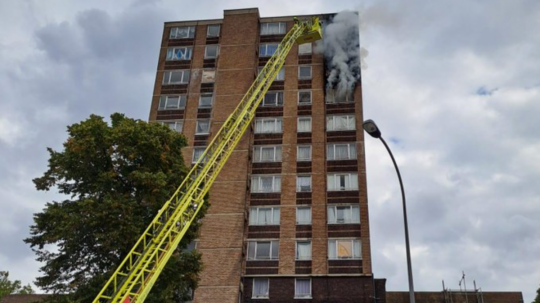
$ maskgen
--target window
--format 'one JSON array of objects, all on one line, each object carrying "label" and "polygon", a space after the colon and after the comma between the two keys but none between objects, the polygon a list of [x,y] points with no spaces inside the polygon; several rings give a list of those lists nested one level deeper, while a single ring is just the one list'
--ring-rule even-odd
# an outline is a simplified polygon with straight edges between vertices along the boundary
[{"label": "window", "polygon": [[182,84],[186,84],[189,82],[190,76],[190,71],[188,70],[178,70],[176,71],[165,71],[164,74],[163,81],[162,85]]},{"label": "window", "polygon": [[311,225],[311,207],[307,206],[303,206],[301,207],[297,207],[296,212],[296,224],[299,225]]},{"label": "window", "polygon": [[301,176],[297,176],[297,192],[311,192],[311,176],[305,175],[299,175]]},{"label": "window", "polygon": [[283,106],[283,92],[267,92],[265,95],[264,99],[262,100],[261,105],[263,107],[272,107]]},{"label": "window", "polygon": [[297,131],[298,133],[307,132],[311,132],[311,121],[312,121],[311,117],[300,117],[298,118]]},{"label": "window", "polygon": [[311,91],[299,91],[298,94],[298,104],[301,105],[310,105],[312,102],[311,95]]},{"label": "window", "polygon": [[198,240],[192,240],[187,246],[186,248],[181,251],[186,252],[192,252],[192,251],[197,249],[198,244]]},{"label": "window", "polygon": [[328,206],[328,224],[349,224],[360,223],[359,205],[339,205],[335,206]]},{"label": "window", "polygon": [[311,161],[311,145],[299,145],[297,148],[297,161]]},{"label": "window", "polygon": [[252,297],[255,298],[268,298],[269,296],[269,279],[267,278],[254,278],[253,281],[253,290]]},{"label": "window", "polygon": [[251,176],[251,193],[264,193],[281,192],[281,176],[273,175],[261,175],[257,176]]},{"label": "window", "polygon": [[311,260],[311,241],[297,241],[296,244],[296,260]]},{"label": "window", "polygon": [[350,103],[354,102],[354,95],[352,89],[350,92],[341,94],[337,94],[335,90],[336,89],[327,89],[326,94],[326,103]]},{"label": "window", "polygon": [[304,43],[299,45],[299,55],[304,55],[313,53],[312,52],[312,43]]},{"label": "window", "polygon": [[207,59],[217,58],[219,51],[218,45],[216,44],[214,45],[207,45],[205,48],[205,54],[204,58]]},{"label": "window", "polygon": [[202,75],[201,83],[214,83],[215,81],[215,77],[216,71],[214,70],[203,70]]},{"label": "window", "polygon": [[255,123],[255,133],[281,133],[282,131],[282,118],[256,118]]},{"label": "window", "polygon": [[158,110],[172,110],[181,109],[185,108],[186,102],[186,97],[185,95],[182,95],[178,96],[160,96],[160,98]]},{"label": "window", "polygon": [[328,240],[328,255],[329,259],[361,259],[361,246],[359,240],[343,239]]},{"label": "window", "polygon": [[310,66],[299,66],[299,74],[298,76],[300,80],[309,79],[313,78],[312,77],[312,67]]},{"label": "window", "polygon": [[213,95],[214,94],[201,94],[199,102],[199,108],[210,108],[212,107]]},{"label": "window", "polygon": [[168,48],[167,53],[166,59],[167,61],[186,60],[190,60],[192,55],[192,48],[190,47],[176,47],[172,48]]},{"label": "window", "polygon": [[171,28],[169,38],[171,39],[175,39],[194,38],[195,28],[194,26],[185,26],[183,27],[175,27]]},{"label": "window", "polygon": [[210,124],[210,120],[206,119],[200,119],[202,120],[197,120],[196,125],[196,135],[201,134],[209,134]]},{"label": "window", "polygon": [[[274,81],[284,81],[285,79],[285,71],[283,65],[282,67],[279,71]],[[259,67],[258,70],[258,74],[260,74],[264,68],[265,67]]]},{"label": "window", "polygon": [[[206,148],[207,147],[195,147],[193,150],[192,163],[195,163],[200,159],[204,152]],[[204,160],[203,163],[205,162]]]},{"label": "window", "polygon": [[279,241],[275,240],[273,241],[252,241],[248,242],[248,260],[275,260],[279,259]]},{"label": "window", "polygon": [[265,162],[281,162],[282,160],[282,147],[280,146],[255,146],[254,149],[253,157],[253,161],[254,163]]},{"label": "window", "polygon": [[183,121],[162,121],[161,124],[164,125],[168,126],[170,129],[178,132],[182,132],[183,125]]},{"label": "window", "polygon": [[263,35],[270,35],[285,34],[286,30],[286,24],[283,22],[276,22],[272,23],[261,23],[261,30],[260,34]]},{"label": "window", "polygon": [[330,131],[338,131],[355,130],[355,119],[354,115],[334,115],[332,116],[327,116],[326,121],[327,130]]},{"label": "window", "polygon": [[335,191],[354,190],[358,190],[358,177],[357,173],[336,173],[332,174],[328,174],[327,179],[328,187],[328,191]]},{"label": "window", "polygon": [[343,143],[339,144],[335,143],[337,144],[328,144],[327,147],[327,160],[344,160],[357,159],[356,147],[356,143]]},{"label": "window", "polygon": [[251,207],[250,212],[249,221],[249,225],[280,225],[280,207]]},{"label": "window", "polygon": [[299,278],[295,279],[295,298],[311,298],[311,279],[309,278]]},{"label": "window", "polygon": [[279,44],[277,43],[266,43],[264,44],[260,44],[259,51],[259,57],[269,57],[273,55],[277,50]]},{"label": "window", "polygon": [[207,30],[207,37],[219,37],[220,31],[220,25],[208,25]]}]

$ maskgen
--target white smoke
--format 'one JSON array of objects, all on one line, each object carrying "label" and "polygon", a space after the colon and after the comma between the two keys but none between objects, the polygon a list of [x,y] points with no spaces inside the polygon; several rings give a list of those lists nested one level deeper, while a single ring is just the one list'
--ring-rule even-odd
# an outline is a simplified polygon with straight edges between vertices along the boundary
[{"label": "white smoke", "polygon": [[[330,72],[327,78],[327,87],[335,90],[336,95],[343,96],[349,93],[360,79],[360,73],[361,63],[359,41],[359,15],[355,12],[346,11],[338,13],[328,24],[323,24],[323,40],[316,45],[315,50],[318,53],[323,53],[325,57],[327,66]],[[367,50],[363,49],[364,56],[367,56]]]}]

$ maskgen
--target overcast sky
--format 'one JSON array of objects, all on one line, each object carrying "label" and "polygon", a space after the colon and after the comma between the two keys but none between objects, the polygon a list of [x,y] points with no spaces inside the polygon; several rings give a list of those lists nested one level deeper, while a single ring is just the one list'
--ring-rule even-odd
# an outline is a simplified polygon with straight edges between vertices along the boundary
[{"label": "overcast sky", "polygon": [[[442,291],[441,280],[456,289],[463,269],[470,287],[474,279],[483,290],[524,291],[525,302],[531,302],[540,283],[540,89],[540,2],[536,1],[396,1],[253,1],[164,1],[122,0],[83,1],[3,0],[0,6],[0,270],[9,270],[12,277],[29,284],[39,273],[34,254],[21,240],[27,236],[33,213],[41,210],[46,202],[59,196],[35,191],[31,180],[46,171],[48,155],[45,147],[60,148],[66,137],[66,126],[94,114],[108,116],[115,111],[146,120],[148,116],[163,25],[164,21],[222,18],[224,9],[258,6],[262,17],[334,12],[349,9],[361,11],[361,45],[368,53],[362,73],[365,118],[375,119],[389,143],[401,168],[407,194],[415,285],[416,290]],[[400,191],[393,166],[381,142],[366,137],[366,144],[373,264],[375,277],[387,279],[387,290],[407,290]]]}]

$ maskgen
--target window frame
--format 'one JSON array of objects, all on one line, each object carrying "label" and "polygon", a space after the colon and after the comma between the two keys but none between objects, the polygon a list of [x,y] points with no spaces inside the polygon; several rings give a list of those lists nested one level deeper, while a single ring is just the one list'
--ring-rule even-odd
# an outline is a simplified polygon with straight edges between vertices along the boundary
[{"label": "window frame", "polygon": [[[209,45],[205,45],[204,59],[217,59],[219,55],[219,45],[217,44],[207,44]],[[215,56],[209,56],[208,53],[208,48],[210,47],[215,47],[216,49],[216,51]]]},{"label": "window frame", "polygon": [[[312,279],[309,277],[298,277],[300,278],[295,278],[295,290],[294,299],[311,299],[313,298],[312,291]],[[308,294],[302,295],[298,295],[297,292],[297,281],[300,280],[309,280],[309,287],[310,293]]]},{"label": "window frame", "polygon": [[[362,260],[362,244],[360,239],[358,238],[329,238],[327,248],[328,246],[327,256],[328,254],[328,260]],[[352,253],[351,257],[338,257],[338,241],[351,241]],[[336,258],[331,258],[330,255],[330,244],[331,240],[336,242],[335,249],[336,249],[335,254]],[[358,257],[355,257],[355,253],[354,242],[358,242],[359,244],[359,252]]]},{"label": "window frame", "polygon": [[[178,120],[168,120],[160,121],[158,122],[162,125],[165,125],[169,127],[169,129],[170,129],[179,133],[181,133],[183,130],[183,125],[184,121],[180,119]],[[169,124],[166,123],[171,123],[171,122],[175,123],[175,128],[171,128]],[[178,125],[180,125],[180,130],[176,129],[177,124]]]},{"label": "window frame", "polygon": [[[252,293],[252,299],[267,299],[269,298],[270,282],[269,278],[253,278]],[[267,294],[263,295],[260,295],[256,296],[255,293],[255,284],[256,280],[260,281],[261,280],[266,280],[267,290]]]},{"label": "window frame", "polygon": [[[335,115],[328,115],[326,118],[326,127],[327,131],[347,131],[356,130],[356,119],[355,115],[351,114],[339,114]],[[349,120],[353,120],[354,121],[352,129],[344,128],[346,129],[336,129],[336,118],[338,118],[339,117],[347,117],[347,125],[349,124]],[[328,119],[332,119],[332,128],[328,127],[329,125]]]},{"label": "window frame", "polygon": [[[296,240],[295,243],[295,261],[307,261],[312,260],[312,241],[308,239],[303,239],[299,240]],[[299,258],[298,251],[298,247],[299,243],[308,243],[309,245],[309,250],[310,252],[308,257],[303,258]]]},{"label": "window frame", "polygon": [[[283,107],[284,101],[284,92],[282,91],[267,91],[261,102],[259,106],[262,107]],[[274,98],[273,103],[267,104],[267,96],[270,94],[275,94]]]},{"label": "window frame", "polygon": [[[260,43],[259,46],[259,57],[272,57],[279,49],[279,43],[275,43],[274,42],[270,43]],[[274,46],[275,45],[276,47],[275,52],[271,54],[268,54],[268,46],[270,46],[270,45]],[[262,52],[262,48],[264,47],[264,52]]]},{"label": "window frame", "polygon": [[[341,204],[338,204],[334,205],[328,205],[327,208],[327,217],[328,219],[327,224],[329,225],[350,224],[359,224],[361,223],[360,214],[360,209],[358,204],[346,204],[348,205]],[[346,221],[340,222],[337,217],[338,212],[338,208],[345,208],[345,207],[349,209],[349,216],[351,219],[350,221]],[[334,211],[336,215],[336,220],[334,221],[330,221],[330,209],[332,208],[336,209]],[[358,222],[354,221],[354,217],[353,212],[355,208],[357,209],[358,213]]]},{"label": "window frame", "polygon": [[[260,117],[254,119],[254,133],[257,134],[276,134],[283,133],[283,121],[282,117]],[[271,132],[258,132],[256,126],[258,122],[262,123],[264,125],[265,120],[266,121],[270,121],[273,120],[274,126],[274,130]],[[278,127],[278,125],[280,125],[280,129],[281,130],[277,131],[276,130]],[[279,121],[280,123],[277,122]]]},{"label": "window frame", "polygon": [[[282,145],[255,145],[257,146],[253,146],[253,158],[252,162],[255,163],[273,163],[282,162],[282,152],[283,150]],[[273,148],[274,152],[272,161],[264,161],[263,157],[262,156],[262,149],[266,149],[269,148]],[[257,153],[259,154],[258,160],[256,156],[257,154],[256,148],[261,150]],[[278,158],[278,148],[279,149],[281,154]]]},{"label": "window frame", "polygon": [[[198,146],[194,146],[196,147],[193,147],[192,158],[192,164],[195,164],[199,160],[206,149],[207,148],[206,146],[202,147]],[[200,156],[196,159],[195,156],[196,152],[195,151],[197,150],[202,150],[202,152]],[[205,163],[205,161],[201,162],[204,163]]]},{"label": "window frame", "polygon": [[[310,116],[299,116],[297,119],[297,133],[311,133],[312,131],[312,117]],[[302,130],[302,131],[299,129],[300,125],[300,120],[309,120],[309,131]]]},{"label": "window frame", "polygon": [[[281,207],[277,206],[252,206],[249,211],[248,226],[279,226],[281,221]],[[271,213],[272,223],[270,224],[263,224],[259,223],[259,214],[261,207],[262,209],[266,208],[270,208],[271,209]],[[251,216],[256,212],[256,217],[255,217],[257,224],[252,224]],[[276,210],[278,213],[278,218],[277,222],[275,222],[274,213]]]},{"label": "window frame", "polygon": [[[214,96],[213,93],[202,93],[199,95],[199,99],[198,108],[201,109],[208,108],[212,108],[214,100]],[[210,105],[201,105],[201,102],[203,98],[203,96],[207,97],[210,96]]]},{"label": "window frame", "polygon": [[[192,59],[193,53],[193,47],[189,46],[177,46],[173,47],[168,47],[167,50],[166,57],[166,61],[188,61]],[[177,59],[175,55],[175,50],[177,49],[185,49],[185,53],[186,55],[178,59]],[[169,55],[172,54],[172,56]]]},{"label": "window frame", "polygon": [[[201,79],[201,83],[215,83],[216,71],[215,69],[203,69]],[[207,77],[205,77],[205,74],[213,74],[213,76],[211,78]],[[207,80],[207,79],[211,79],[212,80]]]},{"label": "window frame", "polygon": [[[171,27],[169,35],[169,40],[184,39],[193,39],[195,36],[195,30],[196,32],[195,26],[178,26],[174,27]],[[177,37],[178,35],[178,29],[181,28],[185,28],[189,29],[187,31],[188,34],[187,37]],[[174,37],[173,36],[173,31],[175,32]]]},{"label": "window frame", "polygon": [[[187,101],[187,96],[185,95],[160,95],[158,105],[158,111],[165,110],[176,110],[185,109]],[[170,97],[178,97],[178,101],[177,102],[178,106],[175,108],[168,108],[167,106]],[[163,101],[165,105],[162,109],[161,105]]]},{"label": "window frame", "polygon": [[[250,192],[253,193],[280,193],[281,191],[281,175],[279,174],[258,174],[256,175],[251,175],[250,182],[251,182],[250,187]],[[270,191],[261,191],[263,190],[258,191],[254,191],[254,185],[253,187],[254,178],[257,178],[258,185],[262,190],[262,178],[264,178],[265,177],[272,177],[272,190]],[[279,180],[279,190],[276,189],[276,180]]]},{"label": "window frame", "polygon": [[[283,65],[278,72],[278,73],[274,81],[285,81],[285,65]],[[260,66],[262,67],[258,67],[257,72],[257,76],[260,75],[261,72],[264,68],[264,66]]]},{"label": "window frame", "polygon": [[[313,52],[313,44],[310,42],[306,43],[300,44],[298,46],[298,55],[311,55]],[[303,45],[309,45],[309,52],[301,52],[301,49]]]},{"label": "window frame", "polygon": [[[195,135],[206,135],[210,134],[211,122],[211,120],[209,119],[198,119],[197,118],[196,123]],[[207,132],[198,132],[199,125],[200,121],[208,121],[208,128]]]},{"label": "window frame", "polygon": [[[298,105],[312,105],[312,90],[299,90],[297,95],[298,97]],[[300,102],[301,98],[300,95],[303,93],[309,93],[309,101],[308,103],[304,103]]]},{"label": "window frame", "polygon": [[[312,176],[310,175],[305,174],[301,174],[296,176],[296,191],[297,193],[304,192],[312,192]],[[299,178],[309,178],[309,190],[302,190],[299,184]]]},{"label": "window frame", "polygon": [[[312,160],[312,145],[310,144],[300,144],[302,145],[297,145],[297,156],[296,158],[297,162],[311,162]],[[308,147],[309,145],[309,159],[299,159],[299,154],[300,156],[299,149],[301,147]]]},{"label": "window frame", "polygon": [[325,103],[328,104],[342,104],[353,103],[355,102],[354,97],[354,91],[352,91],[348,94],[346,94],[344,101],[336,100],[335,94],[336,90],[331,88],[326,90],[325,95]]},{"label": "window frame", "polygon": [[[312,210],[311,206],[297,206],[296,209],[296,218],[295,216],[296,225],[312,225]],[[299,221],[298,218],[299,209],[308,209],[309,211],[309,223],[303,222],[304,221]]]},{"label": "window frame", "polygon": [[[190,81],[190,70],[168,70],[164,72],[162,81],[162,85],[181,85],[188,84]],[[171,82],[172,74],[176,72],[180,72],[182,73],[181,80],[180,82]],[[165,82],[166,77],[167,78],[168,78],[167,82]]]},{"label": "window frame", "polygon": [[[248,240],[247,251],[247,256],[246,260],[249,261],[272,261],[279,260],[279,239],[251,239],[253,240]],[[270,243],[269,252],[268,258],[257,258],[257,254],[259,243],[266,243],[268,242]],[[253,258],[250,258],[251,247],[251,243],[255,243],[255,250],[253,253]],[[274,252],[273,246],[277,244],[277,250],[276,248],[277,256],[273,256],[273,250]]]},{"label": "window frame", "polygon": [[[308,80],[312,79],[313,72],[312,71],[312,65],[299,65],[298,68],[298,79],[301,80]],[[304,76],[300,75],[302,74],[301,72],[303,68],[309,68],[309,76]]]},{"label": "window frame", "polygon": [[[221,28],[221,24],[209,24],[207,27],[207,32],[206,37],[208,38],[219,37],[220,35]],[[218,28],[217,35],[210,35],[210,28],[212,27],[216,27]]]},{"label": "window frame", "polygon": [[[287,32],[286,23],[284,22],[262,22],[260,26],[260,36],[275,35],[283,35]],[[268,28],[270,24],[277,24],[278,26],[278,32],[277,34],[273,33],[268,33]],[[266,28],[266,33],[264,33],[265,29],[263,28]]]},{"label": "window frame", "polygon": [[[356,142],[346,142],[344,143],[327,143],[327,161],[332,161],[351,160],[356,160],[357,158],[357,153]],[[336,158],[336,146],[338,145],[346,145],[347,147],[348,158]],[[333,157],[331,158],[328,156],[330,155],[329,150],[332,146],[332,151]],[[352,152],[351,148],[354,148],[354,153]]]},{"label": "window frame", "polygon": [[[327,173],[327,190],[328,192],[333,191],[331,192],[338,191],[357,191],[359,190],[358,183],[358,173],[356,172],[334,172],[330,173]],[[351,176],[353,175],[357,176],[355,177],[356,181],[356,185],[351,187],[346,187],[342,189],[340,185],[339,189],[330,189],[330,184],[329,177],[334,175],[334,179],[336,176],[340,176],[344,175],[348,178],[349,186],[351,183]],[[338,188],[338,187],[334,187],[337,188]]]}]

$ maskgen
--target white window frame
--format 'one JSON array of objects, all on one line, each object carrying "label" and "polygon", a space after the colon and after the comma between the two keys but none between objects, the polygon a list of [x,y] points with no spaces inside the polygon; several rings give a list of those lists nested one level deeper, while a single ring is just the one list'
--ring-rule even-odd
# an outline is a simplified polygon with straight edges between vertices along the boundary
[{"label": "white window frame", "polygon": [[[361,260],[362,258],[362,244],[359,238],[329,238],[328,241],[328,259],[331,260],[352,260],[350,259]],[[338,257],[338,242],[342,242],[340,241],[351,241],[352,252],[352,256],[350,257]],[[331,258],[330,251],[330,247],[331,247],[330,243],[331,241],[335,241],[336,242],[335,247],[335,258]],[[356,252],[354,246],[355,248],[355,243],[353,242],[358,242],[359,250],[359,252]],[[359,256],[355,257],[356,253]]]},{"label": "white window frame", "polygon": [[[277,52],[278,52],[279,43],[261,43],[259,46],[259,57],[270,57],[276,53]],[[275,46],[276,48],[275,52],[271,54],[268,53],[268,47],[271,46]]]},{"label": "white window frame", "polygon": [[[352,160],[357,159],[357,154],[356,145],[355,141],[350,143],[331,143],[327,144],[327,160],[329,161],[348,160]],[[348,157],[346,158],[336,158],[336,146],[347,146],[347,151]],[[332,150],[332,155],[334,156],[330,157],[330,155],[331,155],[330,150]]]},{"label": "white window frame", "polygon": [[[296,240],[295,243],[295,260],[300,261],[305,261],[312,260],[312,241],[310,240],[306,239],[304,240]],[[299,259],[298,250],[299,243],[308,243],[309,245],[309,250],[310,252],[308,257],[300,258]]]},{"label": "white window frame", "polygon": [[327,89],[326,92],[325,98],[325,102],[328,104],[334,104],[339,103],[337,104],[350,103],[354,103],[354,91],[352,91],[345,95],[345,99],[343,100],[336,100],[335,93],[335,89]]},{"label": "white window frame", "polygon": [[[272,206],[258,206],[254,207],[251,207],[250,209],[248,225],[251,226],[266,226],[273,225],[271,226],[280,225],[280,218],[281,212],[280,207]],[[261,209],[270,209],[271,211],[271,222],[267,224],[262,224],[259,219],[259,216]],[[277,211],[277,221],[274,216]],[[255,223],[252,222],[255,221]]]},{"label": "white window frame", "polygon": [[[167,61],[176,61],[187,60],[191,60],[193,51],[192,47],[184,46],[179,46],[177,47],[170,47],[167,49],[166,60]],[[184,55],[180,57],[176,57],[176,50],[180,50],[181,49],[185,50],[184,51]]]},{"label": "white window frame", "polygon": [[[187,97],[186,95],[161,95],[159,99],[158,110],[171,110],[184,109],[186,105]],[[176,102],[177,106],[175,107],[168,107],[169,101],[173,101],[168,99],[173,97],[178,99]],[[164,106],[161,105],[163,104]]]},{"label": "white window frame", "polygon": [[[269,281],[271,281],[267,278],[254,278],[253,280],[252,295],[252,299],[268,299],[269,297],[269,291],[270,285]],[[268,293],[264,295],[255,295],[255,283],[256,279],[257,281],[266,280],[267,288]]]},{"label": "white window frame", "polygon": [[[169,120],[167,121],[159,121],[159,124],[168,126],[170,129],[179,133],[181,133],[183,130],[183,120]],[[174,123],[174,127],[171,127],[170,123]]]},{"label": "white window frame", "polygon": [[[327,206],[327,214],[328,222],[326,222],[330,225],[337,224],[360,224],[360,212],[359,205],[349,204],[347,205],[331,205]],[[350,220],[348,221],[347,222],[344,218],[343,221],[339,221],[337,217],[338,209],[339,208],[348,208],[349,216]],[[335,220],[331,220],[331,215],[330,214],[332,208],[336,216]],[[354,212],[356,208],[358,216],[357,220],[355,220]]]},{"label": "white window frame", "polygon": [[[285,66],[282,66],[280,70],[279,70],[277,75],[274,81],[284,81],[285,79]],[[258,67],[258,76],[261,73],[264,68],[265,67]]]},{"label": "white window frame", "polygon": [[[177,27],[172,27],[170,30],[169,39],[183,39],[194,38],[195,34],[195,26],[181,26]],[[188,29],[187,32],[188,33],[186,37],[178,37],[178,29],[180,28],[186,28]]]},{"label": "white window frame", "polygon": [[[162,85],[168,85],[185,84],[189,83],[190,79],[190,70],[171,70],[169,71],[165,71],[163,77]],[[171,82],[171,80],[173,73],[182,73],[180,82]]]},{"label": "white window frame", "polygon": [[[282,162],[282,146],[280,145],[262,145],[260,146],[254,146],[253,151],[253,163],[267,163],[278,162]],[[265,149],[269,149],[272,148],[273,150],[273,159],[270,161],[263,159],[262,155],[262,151]],[[258,157],[256,156],[259,155]]]},{"label": "white window frame", "polygon": [[[295,292],[294,299],[312,299],[312,279],[310,278],[295,278]],[[309,286],[310,293],[308,294],[297,295],[297,281],[300,280],[309,280],[309,281],[310,288]]]},{"label": "white window frame", "polygon": [[[283,91],[268,91],[265,95],[261,103],[260,102],[260,107],[282,107],[284,103],[284,95]],[[270,98],[270,94],[275,94],[274,98]],[[267,98],[268,95],[268,100]]]},{"label": "white window frame", "polygon": [[[312,66],[310,65],[300,65],[298,68],[298,79],[301,80],[307,80],[312,79]],[[302,76],[301,74],[301,70],[308,68],[309,68],[309,76]]]},{"label": "white window frame", "polygon": [[[312,91],[310,90],[299,90],[298,93],[298,105],[311,105],[312,103]],[[307,93],[309,94],[309,102],[300,102],[301,98],[299,95]]]},{"label": "white window frame", "polygon": [[[305,175],[301,174],[303,175],[298,175],[296,179],[296,192],[311,192],[312,190],[312,176],[310,175]],[[299,178],[309,178],[309,188],[310,189],[306,190],[302,188],[301,187],[299,183]]]},{"label": "white window frame", "polygon": [[[257,134],[283,133],[283,121],[281,117],[275,118],[267,117],[269,118],[256,118],[254,124],[254,133]],[[265,122],[271,122],[269,121],[273,121],[274,127],[273,126],[273,131],[257,131],[257,123],[261,123],[263,126]],[[263,128],[262,126],[261,129]]]},{"label": "white window frame", "polygon": [[[207,37],[218,37],[220,36],[221,24],[209,24],[207,27]],[[216,27],[218,28],[217,33],[217,35],[211,35],[210,32],[210,28],[212,27]]]},{"label": "white window frame", "polygon": [[[312,215],[311,206],[297,206],[296,209],[296,225],[312,225]],[[299,209],[307,209],[309,212],[309,222],[301,221],[299,221],[298,217]]]},{"label": "white window frame", "polygon": [[[327,191],[355,191],[359,190],[358,185],[358,173],[342,172],[344,173],[328,173],[327,176]],[[349,187],[345,186],[346,187],[341,187],[340,184],[337,184],[337,176],[344,176],[349,180],[345,180],[345,183],[349,183]],[[331,175],[334,179],[334,187],[331,187],[331,183],[330,179]],[[353,180],[356,180],[355,184],[351,184]]]},{"label": "white window frame", "polygon": [[[284,22],[264,22],[266,23],[261,23],[261,27],[260,34],[261,36],[270,35],[282,35],[286,33],[286,23]],[[278,33],[269,33],[268,31],[268,27],[271,25],[275,25],[276,23],[278,27]]]},{"label": "white window frame", "polygon": [[[312,147],[313,146],[304,144],[305,145],[298,145],[297,148],[297,162],[308,162],[312,161]],[[309,147],[309,159],[299,159],[299,155],[300,155],[299,151],[300,147]]]},{"label": "white window frame", "polygon": [[[205,46],[205,51],[204,58],[207,59],[216,59],[219,55],[219,45],[217,44],[210,44]],[[216,48],[216,52],[215,56],[208,55],[208,48],[210,47],[214,47]]]},{"label": "white window frame", "polygon": [[312,44],[310,41],[309,43],[299,44],[298,49],[298,54],[301,55],[305,55],[312,54]]},{"label": "white window frame", "polygon": [[[250,261],[264,261],[275,260],[279,260],[279,240],[275,239],[271,240],[262,239],[258,239],[256,240],[250,240],[248,241],[247,250],[247,260]],[[257,258],[257,252],[259,243],[263,243],[262,242],[266,243],[269,242],[270,244],[269,254],[268,258]],[[252,247],[251,243],[255,243],[255,250],[253,253],[253,258],[250,258],[251,247]],[[273,246],[277,244],[277,256],[273,256]]]},{"label": "white window frame", "polygon": [[[210,133],[211,122],[210,119],[197,119],[196,121],[196,125],[195,134],[198,135],[206,135]],[[208,123],[208,130],[205,132],[198,132],[199,124],[202,121],[207,121]]]},{"label": "white window frame", "polygon": [[[216,71],[215,69],[206,69],[202,71],[201,83],[215,83]],[[212,75],[210,78],[209,75]]]},{"label": "white window frame", "polygon": [[[312,131],[312,117],[310,116],[301,116],[297,118],[297,133],[311,133]],[[299,129],[301,120],[309,120],[309,130],[301,130]]]},{"label": "white window frame", "polygon": [[[356,128],[356,120],[354,115],[350,115],[346,114],[348,115],[330,115],[326,117],[326,121],[327,131],[344,131],[355,130]],[[351,124],[350,120],[354,121],[352,122],[352,128],[337,128],[336,119],[339,118],[344,118],[344,116],[347,120],[347,125]]]},{"label": "white window frame", "polygon": [[[277,193],[281,192],[281,175],[252,175],[251,178],[251,188],[250,186],[251,193]],[[272,178],[272,189],[269,191],[265,191],[262,186],[262,179],[265,178]],[[254,190],[255,186],[253,186],[254,182],[258,182],[258,188],[260,188],[260,190],[256,191]]]},{"label": "white window frame", "polygon": [[[197,162],[204,152],[206,148],[207,147],[195,147],[193,148],[192,159],[192,164],[198,163]],[[202,151],[198,158],[197,156],[196,158],[196,151]],[[205,161],[204,161],[201,163],[205,163]]]},{"label": "white window frame", "polygon": [[[199,97],[199,101],[198,108],[212,108],[213,104],[214,98],[212,93],[201,93]],[[202,105],[201,102],[203,98],[203,96],[206,97],[210,96],[210,105]]]}]

